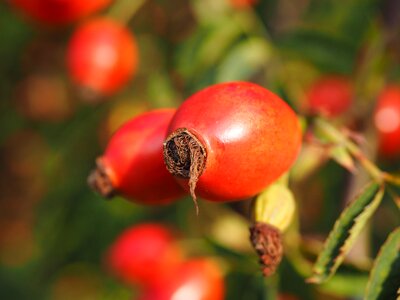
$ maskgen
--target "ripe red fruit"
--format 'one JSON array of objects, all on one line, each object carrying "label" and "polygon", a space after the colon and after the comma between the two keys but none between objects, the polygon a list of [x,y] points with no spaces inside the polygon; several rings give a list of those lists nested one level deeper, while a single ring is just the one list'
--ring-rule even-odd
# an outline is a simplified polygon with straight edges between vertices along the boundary
[{"label": "ripe red fruit", "polygon": [[239,9],[243,8],[250,7],[258,3],[258,0],[230,0],[230,4],[234,7]]},{"label": "ripe red fruit", "polygon": [[56,25],[61,25],[76,21],[97,11],[107,6],[113,0],[84,0],[86,1],[78,0],[12,0],[9,2],[19,9],[30,18],[41,23]]},{"label": "ripe red fruit", "polygon": [[400,86],[389,85],[379,94],[377,105],[374,114],[374,124],[378,132],[378,137],[379,141],[378,150],[380,155],[386,158],[395,158],[396,156],[400,156]]},{"label": "ripe red fruit", "polygon": [[70,75],[78,85],[100,94],[109,95],[115,92],[125,85],[132,76],[136,70],[138,59],[138,52],[135,40],[132,34],[124,27],[115,21],[108,19],[96,19],[88,22],[81,26],[73,35],[70,41],[67,52],[67,62]]},{"label": "ripe red fruit", "polygon": [[97,167],[89,177],[89,183],[97,192],[106,197],[111,197],[115,194],[119,194],[135,202],[146,204],[159,204],[172,202],[177,199],[185,193],[181,187],[176,183],[171,175],[166,169],[163,159],[163,148],[162,143],[166,136],[169,123],[175,113],[175,109],[160,109],[139,115],[126,123],[116,131],[109,142],[103,155],[97,159]]},{"label": "ripe red fruit", "polygon": [[171,122],[169,129],[170,135],[164,143],[164,157],[169,171],[178,178],[180,182],[186,189],[189,183],[192,195],[195,199],[194,192],[208,200],[217,201],[226,201],[239,200],[253,196],[258,193],[288,170],[293,163],[299,151],[301,143],[301,129],[296,115],[290,107],[276,95],[262,87],[252,83],[244,82],[234,82],[214,85],[198,92],[185,101],[177,111]]},{"label": "ripe red fruit", "polygon": [[216,263],[209,259],[203,258],[198,258],[185,262],[167,278],[157,284],[146,292],[140,299],[143,300],[189,300],[223,300],[225,292],[223,277],[220,269]]},{"label": "ripe red fruit", "polygon": [[352,86],[348,79],[344,77],[336,76],[331,76],[323,77],[316,81],[310,88],[307,94],[307,101],[308,109],[313,113],[318,113],[330,117],[335,117],[345,112],[351,105],[353,94]]},{"label": "ripe red fruit", "polygon": [[169,229],[162,225],[149,223],[134,226],[124,231],[115,241],[110,248],[106,257],[107,264],[112,273],[127,283],[132,284],[138,284],[145,287],[153,285],[154,281],[159,278],[163,278],[167,276],[176,275],[172,272],[182,263],[182,253],[174,238],[172,233]]}]

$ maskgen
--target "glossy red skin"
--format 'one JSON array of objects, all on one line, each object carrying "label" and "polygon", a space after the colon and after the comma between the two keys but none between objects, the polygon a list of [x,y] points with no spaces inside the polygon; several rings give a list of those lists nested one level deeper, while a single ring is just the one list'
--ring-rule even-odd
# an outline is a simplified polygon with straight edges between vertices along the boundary
[{"label": "glossy red skin", "polygon": [[199,258],[188,261],[183,264],[167,278],[157,284],[140,297],[140,300],[212,300],[224,300],[225,289],[223,277],[218,265],[214,262],[205,258]]},{"label": "glossy red skin", "polygon": [[112,2],[112,0],[11,0],[10,3],[22,11],[27,16],[32,19],[41,23],[52,25],[62,25],[76,21],[97,11],[104,8]]},{"label": "glossy red skin", "polygon": [[159,109],[139,115],[126,123],[116,131],[110,140],[101,159],[106,169],[106,173],[111,181],[114,187],[119,194],[135,202],[153,205],[169,203],[176,200],[185,194],[184,190],[177,184],[173,177],[167,170],[163,158],[163,142],[166,136],[169,124],[176,110],[174,109]]},{"label": "glossy red skin", "polygon": [[353,92],[351,83],[344,77],[331,75],[333,76],[322,77],[313,84],[307,93],[308,105],[309,110],[313,113],[319,113],[329,117],[339,116],[348,110],[352,102]]},{"label": "glossy red skin", "polygon": [[[381,156],[390,159],[400,157],[400,86],[389,85],[380,94],[374,114],[374,123],[378,133],[378,151]],[[377,115],[384,110],[390,110],[390,116],[386,115],[380,122],[386,121],[382,124],[378,124]]]},{"label": "glossy red skin", "polygon": [[131,227],[120,234],[110,248],[106,257],[106,263],[111,272],[128,284],[139,285],[143,287],[148,287],[153,286],[156,279],[167,277],[176,270],[183,260],[182,253],[175,240],[172,233],[169,229],[162,225],[151,223],[146,223]]},{"label": "glossy red skin", "polygon": [[136,70],[138,61],[138,52],[135,40],[132,34],[124,27],[117,22],[110,19],[98,18],[87,22],[80,27],[73,35],[69,43],[67,51],[67,62],[69,73],[76,84],[101,94],[110,95],[122,88],[134,74]]},{"label": "glossy red skin", "polygon": [[[195,191],[196,195],[212,201],[228,201],[241,200],[253,196],[258,193],[288,170],[295,161],[301,146],[301,129],[296,115],[290,107],[276,95],[262,87],[248,82],[234,82],[214,85],[198,92],[185,101],[179,108],[171,122],[169,130],[170,133],[179,128],[186,128],[198,138],[205,146],[207,155],[205,168],[198,181]],[[188,189],[188,180],[181,179],[177,181],[185,188]]]}]

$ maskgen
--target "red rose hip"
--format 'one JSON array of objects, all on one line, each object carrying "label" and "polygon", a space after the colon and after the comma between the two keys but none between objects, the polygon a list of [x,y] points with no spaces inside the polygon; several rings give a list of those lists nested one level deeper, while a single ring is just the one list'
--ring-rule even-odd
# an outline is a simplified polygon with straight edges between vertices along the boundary
[{"label": "red rose hip", "polygon": [[218,265],[212,260],[205,258],[198,258],[187,261],[178,268],[168,277],[165,280],[159,281],[140,298],[140,300],[195,300],[224,300],[225,288],[222,273]]},{"label": "red rose hip", "polygon": [[378,151],[381,156],[389,159],[397,157],[400,157],[400,86],[388,85],[381,93],[378,98],[378,102],[374,114],[374,124],[378,132]]},{"label": "red rose hip", "polygon": [[188,188],[188,182],[193,198],[196,194],[211,201],[229,201],[245,199],[258,193],[288,170],[294,162],[301,145],[301,129],[296,115],[290,107],[276,95],[262,87],[252,83],[244,82],[234,82],[214,85],[198,92],[185,101],[177,111],[171,122],[169,129],[170,134],[164,144],[164,157],[168,169],[184,187]]},{"label": "red rose hip", "polygon": [[105,7],[113,1],[111,0],[40,0],[11,0],[10,3],[19,9],[30,18],[41,23],[52,25],[61,25],[76,21],[97,11]]},{"label": "red rose hip", "polygon": [[352,86],[347,78],[339,76],[332,75],[330,76],[322,77],[313,84],[307,93],[308,109],[313,113],[319,113],[329,117],[333,117],[338,116],[345,112],[350,106],[352,101],[353,93]]},{"label": "red rose hip", "polygon": [[67,62],[70,75],[77,85],[88,89],[102,95],[109,95],[114,93],[124,86],[133,75],[136,70],[138,59],[138,52],[135,40],[132,34],[123,26],[117,22],[110,19],[104,19],[100,18],[89,21],[81,26],[73,35],[70,41],[67,52]]},{"label": "red rose hip", "polygon": [[246,8],[253,6],[258,3],[258,0],[231,0],[229,1],[232,6],[239,9]]},{"label": "red rose hip", "polygon": [[162,204],[171,202],[179,198],[185,193],[166,169],[163,159],[163,142],[167,134],[168,126],[176,110],[174,109],[161,109],[145,113],[138,116],[129,121],[116,131],[109,142],[103,155],[97,159],[97,168],[93,171],[88,180],[93,189],[100,193],[103,197],[111,197],[116,194],[121,195],[135,202],[143,204]]},{"label": "red rose hip", "polygon": [[152,286],[156,280],[170,276],[174,270],[176,270],[183,260],[182,253],[171,231],[163,225],[151,223],[146,223],[130,227],[119,235],[108,251],[106,258],[107,266],[117,277],[130,284],[138,284],[144,287]]}]

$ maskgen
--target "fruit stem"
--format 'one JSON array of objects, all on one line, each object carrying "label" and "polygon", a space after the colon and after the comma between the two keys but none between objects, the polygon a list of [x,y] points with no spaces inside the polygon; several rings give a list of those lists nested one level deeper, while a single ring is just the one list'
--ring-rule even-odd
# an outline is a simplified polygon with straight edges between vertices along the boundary
[{"label": "fruit stem", "polygon": [[[376,182],[382,184],[387,183],[395,185],[400,187],[400,177],[394,175],[383,171],[376,166],[372,161],[368,159],[358,146],[347,138],[347,137],[334,127],[330,124],[321,118],[317,118],[315,121],[315,129],[323,134],[325,138],[334,143],[344,145],[349,152],[354,158],[358,160],[363,167]],[[397,197],[393,197],[394,200],[397,206],[400,207],[400,202]]]},{"label": "fruit stem", "polygon": [[96,192],[102,196],[108,199],[112,198],[115,194],[115,190],[110,178],[109,177],[106,170],[101,158],[100,157],[96,159],[96,168],[92,171],[88,177],[87,182],[90,187]]},{"label": "fruit stem", "polygon": [[400,178],[397,176],[395,176],[391,174],[384,172],[383,173],[383,177],[386,182],[399,186],[400,186]]},{"label": "fruit stem", "polygon": [[358,146],[347,138],[346,136],[333,126],[321,118],[315,118],[315,129],[324,135],[324,137],[333,143],[343,145],[355,159],[357,159],[359,162],[375,181],[379,183],[383,183],[387,179],[384,172],[377,167],[372,161],[367,158]]}]

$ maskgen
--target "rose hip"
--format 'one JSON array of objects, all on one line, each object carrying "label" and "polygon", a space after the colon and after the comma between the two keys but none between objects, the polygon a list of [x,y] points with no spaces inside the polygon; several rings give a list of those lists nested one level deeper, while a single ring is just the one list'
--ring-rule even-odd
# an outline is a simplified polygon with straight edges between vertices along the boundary
[{"label": "rose hip", "polygon": [[117,277],[130,284],[137,284],[146,287],[154,285],[157,278],[164,278],[172,275],[182,261],[182,253],[171,231],[166,227],[162,225],[153,223],[146,223],[130,227],[119,235],[110,248],[106,257],[107,266]]},{"label": "rose hip", "polygon": [[105,7],[113,1],[111,0],[42,0],[11,0],[10,3],[19,9],[29,18],[44,24],[55,25],[62,25],[76,21],[97,11]]},{"label": "rose hip", "polygon": [[328,117],[335,117],[340,115],[346,111],[351,105],[353,94],[352,86],[348,79],[340,76],[330,75],[319,79],[312,85],[307,94],[308,108],[311,113],[316,113],[324,115]]},{"label": "rose hip", "polygon": [[212,260],[205,258],[196,258],[188,261],[184,263],[168,277],[164,280],[159,282],[145,293],[140,299],[143,300],[189,300],[224,300],[225,288],[222,273],[218,265]]},{"label": "rose hip", "polygon": [[172,176],[166,169],[163,159],[163,141],[166,137],[168,126],[175,112],[175,109],[161,109],[145,113],[138,116],[129,121],[116,131],[109,142],[103,155],[97,159],[97,167],[89,177],[88,181],[91,186],[104,197],[111,197],[117,194],[121,195],[135,202],[143,204],[160,204],[169,203],[176,200],[185,194],[184,190],[177,184]]},{"label": "rose hip", "polygon": [[198,92],[185,101],[179,108],[172,120],[169,129],[170,134],[164,144],[164,157],[168,169],[186,189],[190,189],[194,199],[196,194],[206,199],[214,201],[229,201],[245,199],[258,193],[288,170],[295,161],[301,145],[301,129],[296,115],[290,107],[276,95],[261,86],[247,82],[233,82],[214,85]]},{"label": "rose hip", "polygon": [[110,95],[121,89],[134,74],[136,70],[138,61],[138,52],[135,40],[132,34],[123,26],[116,21],[109,19],[99,18],[87,22],[77,29],[73,35],[68,46],[67,53],[67,64],[70,75],[77,85],[90,91],[103,95]]},{"label": "rose hip", "polygon": [[379,143],[378,146],[379,154],[383,157],[390,159],[400,156],[400,86],[389,85],[379,94],[377,105],[374,114],[374,124],[377,130]]}]

